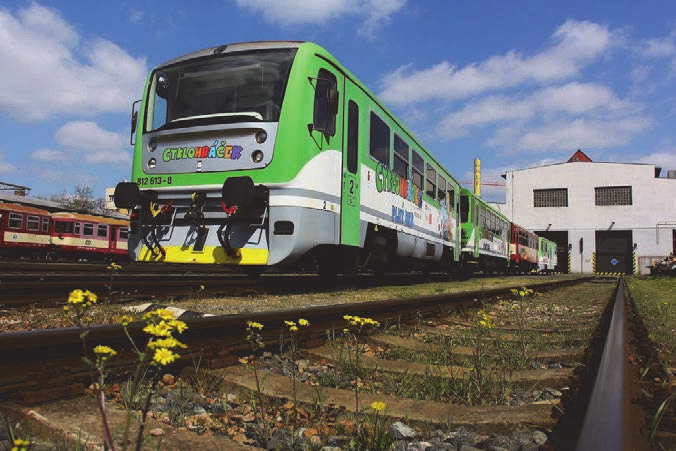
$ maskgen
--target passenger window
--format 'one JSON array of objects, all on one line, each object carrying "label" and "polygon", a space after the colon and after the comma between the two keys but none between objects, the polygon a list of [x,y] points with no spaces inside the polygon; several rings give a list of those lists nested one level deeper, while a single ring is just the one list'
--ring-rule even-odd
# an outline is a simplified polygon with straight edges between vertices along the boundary
[{"label": "passenger window", "polygon": [[28,217],[27,215],[27,224],[26,226],[27,230],[36,231],[40,230],[39,229],[39,217],[37,216],[33,216],[29,215]]},{"label": "passenger window", "polygon": [[443,177],[439,176],[438,181],[437,200],[440,202],[445,202],[446,198],[446,181]]},{"label": "passenger window", "polygon": [[93,236],[94,234],[94,225],[90,223],[85,223],[83,229],[83,236]]},{"label": "passenger window", "polygon": [[424,162],[423,158],[414,150],[412,153],[412,163],[413,167],[412,176],[412,181],[415,186],[421,191],[423,187]]},{"label": "passenger window", "polygon": [[81,232],[81,223],[77,222],[75,224],[74,230],[74,234],[79,236]]},{"label": "passenger window", "polygon": [[390,129],[388,125],[373,112],[370,113],[370,155],[388,168],[390,167]]},{"label": "passenger window", "polygon": [[44,232],[48,232],[49,230],[49,218],[42,218],[42,231]]},{"label": "passenger window", "polygon": [[436,198],[436,171],[431,164],[427,163],[426,170],[426,194],[432,198]]},{"label": "passenger window", "polygon": [[97,236],[99,237],[106,238],[108,235],[108,226],[106,225],[99,224],[97,227]]},{"label": "passenger window", "polygon": [[313,113],[313,129],[324,133],[330,136],[334,136],[336,131],[336,119],[338,108],[338,96],[337,83],[335,75],[326,69],[320,69],[316,80]]},{"label": "passenger window", "polygon": [[23,215],[14,213],[10,213],[9,218],[9,228],[17,229],[21,229],[23,225]]},{"label": "passenger window", "polygon": [[394,160],[393,171],[403,179],[409,179],[409,146],[400,136],[395,133],[394,136]]}]

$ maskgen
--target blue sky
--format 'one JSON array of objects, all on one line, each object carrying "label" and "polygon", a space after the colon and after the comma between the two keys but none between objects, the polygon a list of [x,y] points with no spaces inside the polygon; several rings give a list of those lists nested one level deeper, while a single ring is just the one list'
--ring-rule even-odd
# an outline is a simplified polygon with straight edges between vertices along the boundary
[{"label": "blue sky", "polygon": [[[272,39],[313,41],[329,50],[390,107],[459,180],[471,180],[473,158],[481,158],[483,181],[500,181],[504,171],[566,161],[579,147],[593,160],[656,164],[666,170],[676,168],[676,2],[664,0],[565,1],[347,0],[108,1],[1,1],[0,10],[0,181],[32,187],[31,195],[45,196],[73,191],[76,185],[89,186],[101,198],[105,188],[130,177],[132,148],[128,145],[131,103],[139,98],[147,71],[173,57],[199,49],[234,42]],[[504,201],[502,189],[486,186],[481,191],[491,200]]]}]

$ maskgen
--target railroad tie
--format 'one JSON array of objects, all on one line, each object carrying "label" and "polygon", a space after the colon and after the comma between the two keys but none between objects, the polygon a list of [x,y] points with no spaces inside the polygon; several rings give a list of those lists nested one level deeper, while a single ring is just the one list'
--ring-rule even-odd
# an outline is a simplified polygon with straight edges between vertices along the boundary
[{"label": "railroad tie", "polygon": [[215,316],[216,315],[189,310],[153,303],[146,303],[135,306],[127,306],[123,307],[124,311],[140,313],[153,311],[159,309],[169,310],[175,318],[180,320],[193,319]]}]

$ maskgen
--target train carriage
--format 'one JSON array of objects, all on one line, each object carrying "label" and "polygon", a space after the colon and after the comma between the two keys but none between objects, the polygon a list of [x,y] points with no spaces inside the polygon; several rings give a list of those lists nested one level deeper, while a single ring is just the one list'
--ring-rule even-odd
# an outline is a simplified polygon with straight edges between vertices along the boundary
[{"label": "train carriage", "polygon": [[231,265],[249,268],[264,268],[271,265],[304,264],[318,265],[319,270],[330,273],[358,269],[396,269],[400,262],[451,269],[459,260],[457,205],[460,191],[458,183],[382,103],[327,51],[312,43],[275,41],[224,45],[180,57],[155,68],[147,79],[144,96],[133,118],[135,147],[131,182],[119,183],[114,194],[117,207],[132,209],[129,251],[134,260]]},{"label": "train carriage", "polygon": [[45,210],[29,206],[5,203],[0,203],[0,256],[15,258],[25,257],[46,258],[50,248],[50,213]]},{"label": "train carriage", "polygon": [[558,271],[558,264],[557,243],[545,238],[538,236],[538,272],[547,272]]},{"label": "train carriage", "polygon": [[478,196],[463,187],[460,198],[460,206],[462,250],[462,262],[463,272],[470,274],[478,270],[485,271],[507,271],[509,263],[509,241],[510,221],[500,212]]},{"label": "train carriage", "polygon": [[52,213],[53,226],[51,232],[51,240],[52,258],[81,259],[125,259],[128,255],[127,247],[128,231],[128,221],[122,219],[68,212]]},{"label": "train carriage", "polygon": [[528,272],[537,270],[538,266],[538,236],[534,233],[514,223],[511,223],[510,252],[510,269],[517,271],[523,271]]}]

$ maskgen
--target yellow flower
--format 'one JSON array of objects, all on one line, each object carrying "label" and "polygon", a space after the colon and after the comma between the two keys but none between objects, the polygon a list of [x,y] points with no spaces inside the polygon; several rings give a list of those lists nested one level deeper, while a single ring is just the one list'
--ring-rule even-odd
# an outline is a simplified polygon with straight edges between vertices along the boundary
[{"label": "yellow flower", "polygon": [[300,326],[309,326],[310,324],[310,322],[308,320],[300,318],[298,322]]},{"label": "yellow flower", "polygon": [[384,411],[386,407],[386,404],[383,402],[376,401],[371,404],[371,407],[374,411],[379,412]]},{"label": "yellow flower", "polygon": [[169,326],[174,329],[179,333],[182,333],[187,327],[186,323],[182,321],[173,319],[169,322]]},{"label": "yellow flower", "polygon": [[68,302],[70,304],[79,304],[83,303],[84,299],[84,294],[82,290],[78,289],[72,291],[69,295]]},{"label": "yellow flower", "polygon": [[285,324],[288,326],[295,326],[295,322],[291,321],[289,321],[285,320]]},{"label": "yellow flower", "polygon": [[148,343],[148,347],[152,349],[161,348],[165,348],[169,349],[177,347],[186,348],[188,347],[176,339],[172,337],[168,337],[161,339],[152,341]]},{"label": "yellow flower", "polygon": [[131,322],[133,321],[133,317],[128,315],[124,315],[117,321],[120,323],[124,326],[126,326]]},{"label": "yellow flower", "polygon": [[96,295],[88,290],[87,289],[84,293],[84,295],[88,300],[88,304],[95,303],[96,303],[97,299],[97,295]]},{"label": "yellow flower", "polygon": [[291,332],[296,332],[298,331],[298,327],[294,325],[292,327],[291,325],[289,329],[290,331]]},{"label": "yellow flower", "polygon": [[152,335],[163,337],[167,337],[171,335],[171,327],[166,323],[163,319],[159,324],[149,324],[144,328],[143,331]]},{"label": "yellow flower", "polygon": [[117,352],[113,349],[107,346],[102,345],[98,345],[93,350],[95,354],[100,355],[106,355],[113,356],[117,354]]},{"label": "yellow flower", "polygon": [[247,321],[247,327],[251,329],[256,329],[261,330],[263,327],[263,325],[257,322],[249,321]]},{"label": "yellow flower", "polygon": [[156,364],[163,365],[163,366],[173,362],[179,355],[166,348],[157,348],[152,361]]}]

